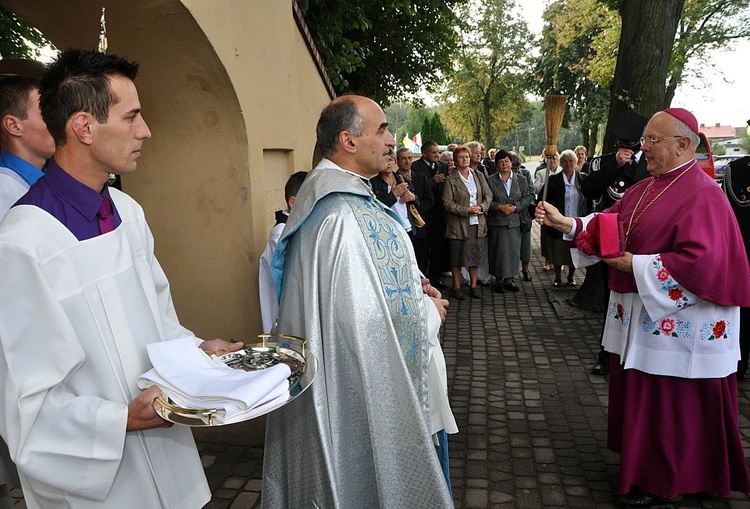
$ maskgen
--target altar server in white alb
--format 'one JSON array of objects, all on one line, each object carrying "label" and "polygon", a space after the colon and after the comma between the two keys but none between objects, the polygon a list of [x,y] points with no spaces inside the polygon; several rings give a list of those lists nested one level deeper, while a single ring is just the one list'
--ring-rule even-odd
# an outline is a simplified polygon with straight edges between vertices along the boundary
[{"label": "altar server in white alb", "polygon": [[[43,175],[42,169],[46,161],[54,154],[55,144],[44,123],[39,106],[38,77],[13,74],[0,77],[0,163],[0,219],[18,199],[26,193],[31,185]],[[9,509],[13,504],[10,487],[20,487],[20,481],[4,442],[0,441],[0,509]]]},{"label": "altar server in white alb", "polygon": [[2,150],[0,154],[0,219],[7,211],[43,174],[43,165],[54,154],[55,144],[44,123],[39,106],[39,78],[19,75],[0,76],[0,146]]},{"label": "altar server in white alb", "polygon": [[[168,282],[153,253],[153,239],[140,206],[128,196],[106,185],[109,173],[126,174],[134,171],[143,143],[151,134],[140,113],[141,107],[133,80],[139,66],[116,56],[78,50],[67,50],[54,61],[40,83],[41,112],[58,148],[46,174],[10,209],[0,226],[0,401],[2,408],[0,430],[19,472],[28,508],[92,508],[96,507],[199,508],[209,501],[210,493],[189,428],[171,427],[154,412],[153,401],[160,394],[156,386],[141,393],[136,384],[138,376],[149,369],[146,344],[192,334],[180,325],[172,304]],[[199,346],[216,351],[238,348],[220,340],[196,341]]]},{"label": "altar server in white alb", "polygon": [[259,292],[263,332],[267,334],[271,332],[276,322],[278,311],[278,300],[274,283],[271,273],[271,262],[277,245],[284,229],[292,207],[296,199],[296,195],[307,175],[306,171],[300,171],[291,175],[285,185],[285,200],[288,207],[284,210],[278,210],[275,214],[276,223],[270,232],[267,244],[260,258],[259,277]]}]

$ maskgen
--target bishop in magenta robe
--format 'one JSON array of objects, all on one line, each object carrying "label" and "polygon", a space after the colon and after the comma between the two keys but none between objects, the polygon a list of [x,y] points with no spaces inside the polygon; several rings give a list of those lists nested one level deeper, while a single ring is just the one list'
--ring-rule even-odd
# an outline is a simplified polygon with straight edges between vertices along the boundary
[{"label": "bishop in magenta robe", "polygon": [[[736,368],[739,357],[739,306],[750,306],[750,297],[745,290],[750,284],[750,271],[742,238],[728,202],[718,186],[697,166],[691,132],[697,135],[697,120],[685,110],[671,109],[655,114],[646,129],[643,146],[652,177],[638,182],[607,212],[620,214],[625,234],[624,256],[607,260],[616,270],[610,270],[610,297],[603,339],[604,348],[612,354],[609,408],[608,447],[622,456],[617,501],[622,507],[631,507],[633,490],[646,490],[646,502],[690,493],[705,492],[726,497],[733,491],[750,492],[750,476],[739,433]],[[537,217],[566,233],[565,239],[573,240],[593,216],[566,219],[547,203],[537,208]],[[586,266],[596,258],[580,256],[576,266]]]}]

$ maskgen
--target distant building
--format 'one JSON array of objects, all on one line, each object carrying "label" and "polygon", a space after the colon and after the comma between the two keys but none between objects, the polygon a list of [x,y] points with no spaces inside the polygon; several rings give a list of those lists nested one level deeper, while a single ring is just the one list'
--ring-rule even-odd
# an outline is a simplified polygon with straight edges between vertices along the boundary
[{"label": "distant building", "polygon": [[745,131],[745,127],[736,128],[729,126],[717,123],[713,126],[707,126],[703,124],[700,125],[700,131],[704,133],[713,147],[720,146],[724,146],[726,155],[743,154],[745,153],[740,144],[740,135]]}]

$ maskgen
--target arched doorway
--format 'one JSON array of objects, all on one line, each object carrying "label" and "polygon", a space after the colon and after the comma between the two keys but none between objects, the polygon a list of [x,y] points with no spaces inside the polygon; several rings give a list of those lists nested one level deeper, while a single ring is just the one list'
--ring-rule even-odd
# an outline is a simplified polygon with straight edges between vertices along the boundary
[{"label": "arched doorway", "polygon": [[215,3],[190,0],[87,1],[0,0],[0,5],[29,21],[59,48],[73,47],[96,48],[101,7],[106,8],[109,51],[139,62],[142,68],[136,81],[145,117],[154,136],[145,144],[137,172],[123,179],[123,188],[143,205],[155,237],[157,254],[171,282],[175,304],[182,322],[202,337],[249,338],[261,330],[257,301],[258,260],[273,222],[273,211],[284,206],[283,187],[288,175],[299,170],[308,170],[315,143],[314,127],[320,110],[331,99],[301,34],[294,21],[290,3],[267,0],[252,2],[237,0],[222,2],[219,10]]}]

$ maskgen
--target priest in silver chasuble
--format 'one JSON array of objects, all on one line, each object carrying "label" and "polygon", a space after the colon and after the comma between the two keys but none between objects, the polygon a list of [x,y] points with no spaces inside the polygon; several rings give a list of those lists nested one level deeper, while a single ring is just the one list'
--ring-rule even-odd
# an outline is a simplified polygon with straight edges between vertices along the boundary
[{"label": "priest in silver chasuble", "polygon": [[316,380],[304,395],[268,417],[264,458],[263,507],[390,508],[439,508],[454,507],[432,440],[428,386],[428,307],[433,305],[425,296],[411,243],[397,216],[374,197],[367,180],[385,167],[389,148],[395,144],[382,109],[375,102],[360,96],[342,96],[323,109],[317,128],[318,145],[324,158],[308,176],[300,191],[271,264],[280,302],[277,332],[303,337],[320,364]]}]

